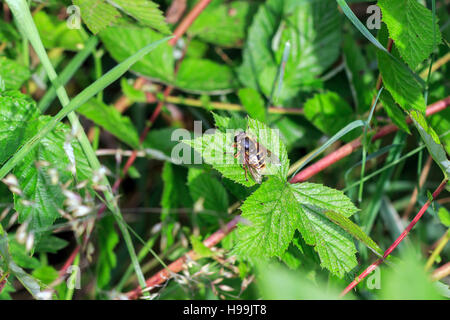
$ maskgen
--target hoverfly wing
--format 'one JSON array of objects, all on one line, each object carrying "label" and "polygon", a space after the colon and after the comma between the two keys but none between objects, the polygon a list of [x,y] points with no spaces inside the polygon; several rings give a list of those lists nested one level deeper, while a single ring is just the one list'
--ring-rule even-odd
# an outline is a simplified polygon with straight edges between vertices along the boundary
[{"label": "hoverfly wing", "polygon": [[251,166],[248,166],[249,171],[252,177],[257,184],[261,184],[262,182],[262,176],[260,172],[255,168]]}]

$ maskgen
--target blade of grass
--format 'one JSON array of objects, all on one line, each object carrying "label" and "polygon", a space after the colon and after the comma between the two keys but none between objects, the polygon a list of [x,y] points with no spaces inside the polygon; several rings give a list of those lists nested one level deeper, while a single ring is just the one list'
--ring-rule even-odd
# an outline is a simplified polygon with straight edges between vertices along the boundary
[{"label": "blade of grass", "polygon": [[[289,41],[287,41],[284,48],[282,58],[275,77],[273,83],[270,96],[267,102],[266,108],[266,112],[268,111],[267,110],[274,100],[279,96],[282,86],[284,75],[286,65],[290,52],[290,48],[291,46]],[[275,93],[275,89],[277,90],[276,95]]]},{"label": "blade of grass", "polygon": [[[170,39],[172,37],[167,37],[146,46],[111,70],[84,90],[71,101],[66,93],[65,88],[53,82],[57,80],[57,75],[48,57],[33,20],[27,4],[24,0],[6,0],[12,12],[19,28],[28,39],[34,48],[49,78],[57,88],[56,93],[63,107],[57,115],[53,117],[49,124],[40,131],[19,149],[7,162],[0,170],[0,176],[4,177],[20,160],[37,145],[39,141],[55,127],[57,123],[67,116],[70,122],[78,140],[93,170],[99,170],[100,164],[90,143],[74,111],[89,99],[115,81],[121,76],[135,63],[161,43]],[[141,269],[134,249],[133,244],[120,211],[115,201],[111,187],[108,180],[104,177],[102,184],[107,187],[105,193],[105,197],[110,209],[114,215],[124,238],[128,250],[140,285],[145,289],[145,279]]]},{"label": "blade of grass", "polygon": [[376,39],[364,25],[356,16],[353,12],[348,5],[345,0],[337,0],[337,2],[347,17],[358,30],[374,45],[379,49],[383,51],[389,55],[393,60],[403,68],[409,72],[421,85],[423,87],[426,85],[422,78],[415,73],[410,69],[399,59],[393,55]]},{"label": "blade of grass", "polygon": [[42,138],[52,130],[58,122],[65,118],[68,114],[75,110],[113,82],[119,78],[136,62],[161,43],[171,38],[167,37],[148,45],[115,67],[85,89],[61,109],[52,119],[49,124],[28,141],[4,164],[0,170],[0,179],[4,178],[8,172],[32,150]]},{"label": "blade of grass", "polygon": [[311,161],[324,151],[332,144],[346,134],[355,129],[362,126],[365,126],[366,122],[362,120],[356,120],[350,123],[338,132],[325,143],[316,151],[303,162],[292,175],[291,179],[304,167]]},{"label": "blade of grass", "polygon": [[367,134],[374,111],[381,93],[382,93],[383,89],[383,87],[382,86],[378,92],[378,93],[370,111],[368,118],[364,127],[364,131],[362,143],[362,156],[361,177],[359,190],[358,197],[358,201],[360,204],[362,200],[363,188],[363,181],[365,169],[366,159],[366,153],[367,146],[370,142],[371,141],[367,141]]},{"label": "blade of grass", "polygon": [[95,48],[98,43],[98,38],[93,36],[86,42],[84,48],[76,54],[73,58],[60,74],[58,78],[53,81],[54,85],[51,86],[40,100],[38,104],[38,108],[39,108],[43,114],[48,108],[56,96],[56,91],[59,86],[63,86],[72,78],[75,73],[89,56]]}]

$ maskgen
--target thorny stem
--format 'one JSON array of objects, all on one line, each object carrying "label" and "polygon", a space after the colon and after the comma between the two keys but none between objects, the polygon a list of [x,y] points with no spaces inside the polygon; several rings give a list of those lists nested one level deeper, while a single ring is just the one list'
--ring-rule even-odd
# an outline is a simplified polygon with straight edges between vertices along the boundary
[{"label": "thorny stem", "polygon": [[374,270],[375,270],[377,266],[384,262],[384,261],[395,249],[408,234],[420,219],[426,211],[430,205],[446,187],[448,180],[449,179],[445,178],[433,193],[432,196],[432,200],[428,200],[422,207],[418,213],[410,223],[401,234],[388,249],[384,252],[383,257],[377,260],[373,263],[354,280],[341,292],[340,296],[343,297],[349,292]]},{"label": "thorny stem", "polygon": [[[192,251],[189,252],[169,265],[168,264],[168,269],[163,269],[151,277],[146,282],[148,287],[153,288],[165,282],[172,274],[180,272],[185,266],[185,262],[195,258],[195,253]],[[210,248],[217,244],[231,232],[236,227],[240,220],[240,216],[236,216],[223,228],[217,231],[209,237],[203,242],[206,247]],[[361,144],[360,140],[358,146],[352,141],[324,158],[330,157],[335,162],[329,161],[329,165],[330,165],[355,151]],[[437,102],[429,106],[426,113],[429,116],[445,109],[450,103],[450,97]],[[381,128],[375,136],[378,136],[378,139],[398,130],[397,126],[390,125]],[[136,299],[140,296],[141,292],[139,287],[125,294],[130,299]],[[311,177],[324,169],[324,168],[312,171],[308,177]],[[297,174],[296,177],[302,174],[314,165],[313,165],[304,169]],[[340,156],[342,152],[337,152],[343,148],[346,150],[347,154]],[[351,145],[350,151],[347,151],[348,147],[346,148],[347,145]],[[290,182],[293,183],[292,179]]]}]

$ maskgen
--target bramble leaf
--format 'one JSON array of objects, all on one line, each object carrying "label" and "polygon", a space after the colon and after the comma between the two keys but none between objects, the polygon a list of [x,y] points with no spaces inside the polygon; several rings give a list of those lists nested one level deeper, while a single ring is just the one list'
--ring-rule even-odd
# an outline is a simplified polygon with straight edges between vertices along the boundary
[{"label": "bramble leaf", "polygon": [[408,125],[406,121],[406,118],[404,113],[396,104],[392,96],[387,90],[383,90],[380,96],[380,100],[382,101],[384,109],[388,115],[395,125],[396,125],[401,129],[410,134],[410,130]]},{"label": "bramble leaf", "polygon": [[361,51],[356,42],[354,37],[347,35],[344,38],[343,51],[344,49],[345,68],[354,100],[357,108],[358,113],[363,113],[369,110],[372,103],[372,98],[375,93],[373,89],[374,85],[374,78]]},{"label": "bramble leaf", "polygon": [[230,91],[230,90],[238,88],[239,84],[235,74],[231,68],[224,64],[220,64],[208,59],[186,58],[180,66],[174,85],[185,90],[190,92],[201,93],[206,92],[210,94],[218,94]]},{"label": "bramble leaf", "polygon": [[423,114],[416,111],[410,111],[410,117],[412,118],[415,125],[431,156],[441,169],[445,177],[450,177],[450,160],[448,160],[447,155],[442,144],[441,143],[439,137],[432,127],[428,125],[426,119]]},{"label": "bramble leaf", "polygon": [[154,29],[166,34],[170,34],[170,30],[165,22],[165,18],[162,12],[159,8],[159,5],[152,1],[146,0],[108,0],[108,2],[117,6],[124,12],[137,20],[141,23]]},{"label": "bramble leaf", "polygon": [[263,183],[241,206],[242,216],[249,223],[241,223],[238,228],[238,241],[234,249],[236,253],[245,256],[255,256],[262,257],[281,256],[288,247],[293,238],[294,233],[297,228],[307,244],[313,246],[318,253],[321,261],[321,265],[340,277],[355,267],[357,263],[355,255],[356,251],[352,238],[346,231],[328,219],[325,211],[334,211],[333,221],[342,221],[358,210],[342,192],[317,184],[308,183],[290,184],[275,177]]},{"label": "bramble leaf", "polygon": [[[146,45],[158,40],[163,39],[162,35],[148,28],[137,27],[133,26],[123,26],[119,27],[111,27],[104,30],[100,33],[100,37],[106,48],[113,58],[119,62],[123,61]],[[163,82],[173,82],[174,62],[172,47],[165,42],[161,44],[151,52],[146,55],[132,66],[131,70],[153,79],[158,79]]]},{"label": "bramble leaf", "polygon": [[[180,66],[175,79],[174,72],[174,67],[175,63],[173,49],[168,43],[164,43],[141,59],[131,67],[131,70],[141,75],[161,82],[170,84],[190,92],[207,92],[211,94],[217,94],[229,91],[238,87],[238,81],[231,67],[207,59],[193,58],[186,57]],[[150,29],[132,26],[109,27],[99,34],[106,48],[113,58],[120,62],[124,60],[141,48],[148,44],[163,38],[161,34]]]},{"label": "bramble leaf", "polygon": [[[236,130],[229,130],[225,132],[217,130],[212,134],[204,134],[200,137],[190,140],[183,140],[183,142],[189,145],[202,155],[204,161],[220,172],[226,177],[245,186],[251,186],[255,184],[249,173],[247,181],[245,173],[239,158],[233,157],[237,149],[233,147]],[[277,175],[282,179],[286,180],[289,163],[286,149],[279,136],[278,132],[262,123],[249,117],[248,122],[248,128],[247,133],[255,139],[272,153],[272,157],[266,163],[265,174]]]},{"label": "bramble leaf", "polygon": [[[44,137],[36,147],[30,152],[25,157],[14,169],[13,173],[17,178],[23,195],[19,195],[15,194],[15,208],[19,214],[19,222],[29,221],[29,230],[35,232],[37,240],[40,236],[40,233],[48,231],[48,229],[60,215],[57,209],[61,209],[65,198],[62,192],[59,182],[64,183],[75,178],[79,181],[83,181],[91,177],[91,169],[81,147],[76,139],[69,140],[70,134],[70,130],[66,125],[59,123],[54,130]],[[40,124],[38,129],[46,125],[49,120],[48,116],[41,116],[39,119]],[[49,170],[54,168],[58,173],[58,183],[54,182]],[[76,177],[73,177],[69,167],[75,164],[76,172]],[[47,163],[48,165],[44,165],[41,163]]]},{"label": "bramble leaf", "polygon": [[[379,68],[383,81],[383,85],[389,92],[397,103],[407,112],[411,110],[417,110],[424,113],[426,105],[422,92],[421,84],[414,78],[408,68],[396,62],[393,58],[383,51],[379,50],[378,49],[377,54]],[[387,31],[385,26],[383,25],[379,32],[379,38],[381,43],[387,43]],[[393,56],[398,56],[395,45],[393,45],[392,52]]]},{"label": "bramble leaf", "polygon": [[82,19],[86,24],[89,29],[92,33],[96,34],[107,27],[113,25],[121,15],[119,11],[113,6],[109,4],[103,0],[73,0],[73,4],[79,7]]},{"label": "bramble leaf", "polygon": [[28,274],[14,262],[9,250],[8,239],[8,235],[7,235],[0,223],[0,265],[16,276],[17,278],[22,284],[30,293],[33,297],[37,298],[41,292],[40,284],[33,277]]},{"label": "bramble leaf", "polygon": [[106,27],[114,25],[121,16],[120,10],[145,25],[167,34],[171,32],[165,22],[164,17],[157,4],[149,0],[73,0],[74,5],[77,5],[80,9],[81,17],[91,31],[95,34],[105,29]]},{"label": "bramble leaf", "polygon": [[260,95],[255,89],[249,88],[245,88],[239,90],[238,94],[240,101],[250,117],[251,117],[262,122],[266,122],[266,113],[264,101]]},{"label": "bramble leaf", "polygon": [[44,10],[34,13],[33,18],[44,46],[49,49],[54,48],[63,48],[67,50],[76,51],[81,50],[84,46],[84,40],[80,31],[75,29],[69,29],[66,21],[60,20],[55,16],[47,14]]},{"label": "bramble leaf", "polygon": [[7,58],[3,56],[0,56],[0,90],[14,90],[19,89],[24,82],[29,79],[30,75],[30,71],[24,66],[20,64],[13,60]]},{"label": "bramble leaf", "polygon": [[[329,91],[325,93],[318,93],[305,102],[304,109],[305,117],[315,125],[320,130],[331,137],[338,132],[349,123],[355,120],[354,112],[345,100],[341,98],[338,94]],[[361,130],[359,129],[356,131],[351,133],[342,139],[346,141],[350,141],[361,134]]]},{"label": "bramble leaf", "polygon": [[[407,63],[413,69],[433,52],[437,44],[441,43],[441,36],[437,22],[433,21],[432,12],[417,1],[411,0],[399,0],[395,1],[387,0],[379,0],[378,4],[381,9],[384,21],[388,28],[390,37],[394,40],[396,46],[399,51],[401,56]],[[433,39],[433,28],[436,32],[436,39]]]},{"label": "bramble leaf", "polygon": [[224,186],[215,178],[208,173],[196,172],[193,174],[193,170],[197,171],[197,169],[190,169],[189,171],[188,186],[193,202],[201,201],[202,210],[199,211],[204,214],[201,220],[208,221],[212,221],[217,222],[217,217],[222,218],[226,216],[228,211],[229,201],[227,192]]},{"label": "bramble leaf", "polygon": [[239,78],[245,86],[261,91],[267,96],[271,94],[272,85],[282,58],[285,43],[289,41],[291,45],[290,54],[286,64],[284,79],[280,94],[280,99],[284,100],[292,98],[301,90],[309,90],[313,86],[317,86],[317,80],[313,78],[325,70],[338,58],[341,38],[340,33],[341,18],[335,1],[330,0],[318,1],[303,1],[295,3],[287,1],[270,0],[260,7],[254,18],[249,30],[247,43],[244,47],[243,62],[238,71]]},{"label": "bramble leaf", "polygon": [[129,118],[121,114],[118,110],[111,106],[109,106],[93,98],[77,109],[77,112],[81,114],[103,128],[104,129],[109,132],[121,141],[127,144],[135,149],[139,149],[139,137],[136,129]]},{"label": "bramble leaf", "polygon": [[33,132],[31,123],[35,121],[39,114],[34,101],[17,91],[5,91],[0,93],[0,103],[2,110],[0,113],[0,164],[1,164],[14,154],[16,150],[20,147],[27,137]]},{"label": "bramble leaf", "polygon": [[226,4],[220,3],[214,6],[214,2],[210,4],[194,22],[187,32],[188,36],[196,37],[201,40],[206,42],[225,47],[241,47],[245,37],[247,22],[251,17],[254,10],[255,4],[244,1],[234,1]]}]

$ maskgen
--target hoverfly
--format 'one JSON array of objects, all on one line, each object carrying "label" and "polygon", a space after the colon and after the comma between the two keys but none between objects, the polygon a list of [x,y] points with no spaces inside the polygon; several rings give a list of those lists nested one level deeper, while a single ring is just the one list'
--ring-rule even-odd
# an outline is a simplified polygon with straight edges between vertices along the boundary
[{"label": "hoverfly", "polygon": [[266,167],[266,157],[272,157],[272,152],[264,147],[264,146],[251,137],[245,132],[241,132],[235,134],[233,147],[237,148],[237,152],[233,155],[236,158],[241,155],[242,162],[242,166],[245,172],[246,181],[248,181],[247,172],[248,170],[256,183],[261,184],[263,172]]}]

